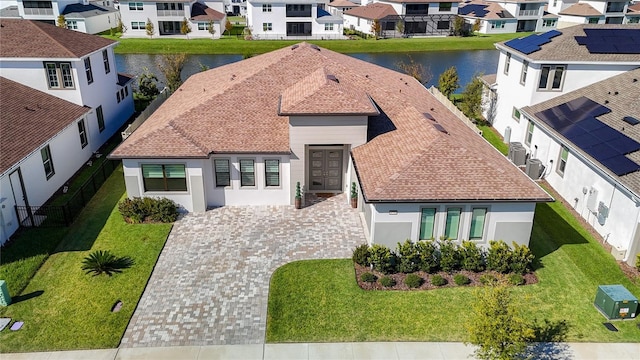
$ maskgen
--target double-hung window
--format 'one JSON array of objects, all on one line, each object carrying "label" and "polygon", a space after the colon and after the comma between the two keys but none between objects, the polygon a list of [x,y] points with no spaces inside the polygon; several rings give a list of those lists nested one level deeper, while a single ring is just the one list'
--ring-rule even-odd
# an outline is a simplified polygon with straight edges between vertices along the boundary
[{"label": "double-hung window", "polygon": [[509,70],[511,58],[511,53],[507,53],[504,68],[504,74],[507,75],[509,74]]},{"label": "double-hung window", "polygon": [[566,167],[569,152],[567,147],[563,146],[561,146],[558,162],[557,169],[557,173],[562,177],[564,174]]},{"label": "double-hung window", "polygon": [[262,12],[272,12],[272,4],[262,4]]},{"label": "double-hung window", "polygon": [[334,24],[332,23],[325,23],[325,31],[333,31],[334,29]]},{"label": "double-hung window", "polygon": [[462,208],[458,207],[447,208],[447,214],[445,226],[445,231],[444,235],[447,239],[456,240],[458,239],[460,224]]},{"label": "double-hung window", "polygon": [[469,238],[471,240],[482,240],[484,231],[485,224],[486,220],[487,208],[473,208],[471,215],[471,224]]},{"label": "double-hung window", "polygon": [[47,62],[45,65],[47,77],[48,87],[54,89],[70,88],[74,88],[74,82],[70,63]]},{"label": "double-hung window", "polygon": [[53,164],[49,145],[47,145],[41,149],[41,155],[44,169],[46,177],[47,180],[51,178],[55,173]]},{"label": "double-hung window", "polygon": [[81,148],[85,148],[88,144],[88,140],[86,132],[86,128],[85,126],[84,119],[81,119],[78,123],[79,139],[80,137]]},{"label": "double-hung window", "polygon": [[145,191],[187,191],[186,178],[186,172],[184,164],[143,164],[142,169],[143,179]]},{"label": "double-hung window", "polygon": [[98,125],[99,132],[102,132],[105,128],[104,116],[102,108],[102,106],[101,105],[96,108],[96,113]]},{"label": "double-hung window", "polygon": [[420,229],[419,240],[426,240],[434,238],[434,232],[436,209],[434,208],[423,208],[421,210]]},{"label": "double-hung window", "polygon": [[240,170],[241,186],[246,187],[252,187],[256,185],[255,180],[255,161],[252,159],[242,159],[238,162],[240,163]]},{"label": "double-hung window", "polygon": [[110,73],[110,66],[109,61],[108,54],[107,50],[103,50],[102,53],[103,57],[103,61],[104,65],[105,73],[106,74]]},{"label": "double-hung window", "polygon": [[84,59],[84,61],[85,71],[87,79],[87,83],[89,84],[93,83],[93,77],[92,73],[91,62],[89,57],[88,57]]},{"label": "double-hung window", "polygon": [[272,23],[263,23],[263,31],[272,31]]},{"label": "double-hung window", "polygon": [[216,183],[216,187],[226,187],[231,185],[230,178],[230,163],[229,159],[214,159],[215,179]]},{"label": "double-hung window", "polygon": [[525,60],[523,60],[522,70],[521,75],[520,82],[523,86],[526,82],[527,75],[529,64],[529,62]]},{"label": "double-hung window", "polygon": [[280,161],[277,159],[265,159],[265,187],[280,187]]},{"label": "double-hung window", "polygon": [[527,131],[525,138],[525,144],[529,146],[531,145],[531,143],[535,126],[533,122],[530,120],[528,120]]},{"label": "double-hung window", "polygon": [[538,88],[540,90],[561,90],[565,71],[565,66],[546,65],[542,66],[540,78]]},{"label": "double-hung window", "polygon": [[141,2],[129,2],[129,10],[132,11],[142,11],[143,9],[143,3]]}]

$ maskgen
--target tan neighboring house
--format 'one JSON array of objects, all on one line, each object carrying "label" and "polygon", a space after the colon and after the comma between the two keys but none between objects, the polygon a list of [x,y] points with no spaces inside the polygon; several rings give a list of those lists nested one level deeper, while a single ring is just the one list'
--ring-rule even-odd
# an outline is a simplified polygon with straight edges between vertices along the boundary
[{"label": "tan neighboring house", "polygon": [[493,239],[529,244],[536,202],[552,201],[551,197],[434,97],[431,92],[410,76],[306,43],[295,45],[193,75],[137,130],[109,155],[113,159],[122,159],[128,196],[164,196],[175,200],[184,210],[199,212],[211,207],[230,205],[294,205],[296,183],[300,183],[304,194],[349,193],[352,183],[356,185],[358,204],[370,241],[395,247],[398,241],[447,237],[455,240],[470,239],[483,246]]},{"label": "tan neighboring house", "polygon": [[630,24],[637,23],[635,24],[640,23],[640,2],[632,5],[629,5],[627,10],[625,23]]}]

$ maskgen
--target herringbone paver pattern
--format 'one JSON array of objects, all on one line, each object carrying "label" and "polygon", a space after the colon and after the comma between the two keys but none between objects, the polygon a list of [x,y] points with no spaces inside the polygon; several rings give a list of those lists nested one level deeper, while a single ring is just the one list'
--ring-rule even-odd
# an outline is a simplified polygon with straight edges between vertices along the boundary
[{"label": "herringbone paver pattern", "polygon": [[287,263],[300,259],[341,258],[350,257],[354,247],[366,241],[358,213],[348,205],[346,195],[342,194],[298,210],[290,206],[264,206],[224,207],[197,214],[188,214],[175,224],[144,293],[121,342],[121,347],[139,347],[236,344],[258,344],[264,342],[265,336],[269,280],[274,270]]}]

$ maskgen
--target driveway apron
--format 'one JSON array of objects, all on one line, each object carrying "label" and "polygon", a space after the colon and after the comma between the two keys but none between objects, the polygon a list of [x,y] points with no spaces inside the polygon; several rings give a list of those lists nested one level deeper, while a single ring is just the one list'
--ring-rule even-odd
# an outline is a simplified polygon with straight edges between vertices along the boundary
[{"label": "driveway apron", "polygon": [[143,295],[121,341],[121,347],[145,347],[199,345],[260,344],[265,341],[269,281],[274,270],[289,262],[306,259],[348,258],[356,246],[366,241],[358,212],[348,206],[346,195],[341,194],[298,210],[291,206],[229,206],[213,209],[203,213],[191,213],[175,223]]}]

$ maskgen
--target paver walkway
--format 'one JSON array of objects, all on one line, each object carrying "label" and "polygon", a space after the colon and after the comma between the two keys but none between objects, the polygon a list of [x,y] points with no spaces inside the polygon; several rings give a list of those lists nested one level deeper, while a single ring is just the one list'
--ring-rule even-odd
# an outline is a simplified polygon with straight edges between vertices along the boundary
[{"label": "paver walkway", "polygon": [[259,344],[265,341],[266,319],[269,281],[274,270],[287,263],[300,259],[349,258],[354,248],[365,240],[360,218],[356,210],[350,208],[344,193],[299,210],[291,206],[264,206],[224,207],[197,214],[189,214],[175,224],[138,306],[121,341],[121,347],[194,346],[236,344]]}]

